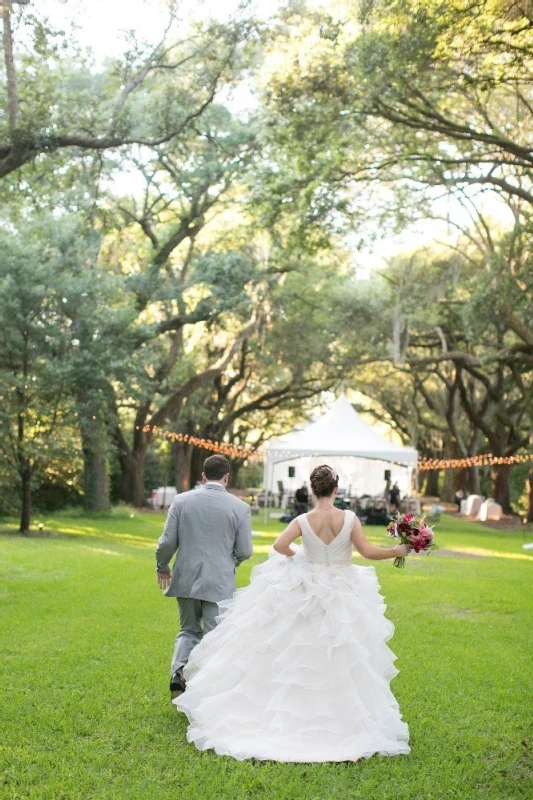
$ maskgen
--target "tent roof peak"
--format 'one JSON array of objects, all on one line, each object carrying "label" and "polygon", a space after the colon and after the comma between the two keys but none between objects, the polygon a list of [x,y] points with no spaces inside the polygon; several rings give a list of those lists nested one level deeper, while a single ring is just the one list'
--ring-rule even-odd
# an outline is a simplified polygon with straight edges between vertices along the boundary
[{"label": "tent roof peak", "polygon": [[405,464],[415,466],[418,459],[418,452],[413,448],[394,444],[381,436],[361,418],[343,390],[328,410],[321,416],[303,427],[267,444],[267,459],[275,462],[303,456],[336,455],[355,456]]}]

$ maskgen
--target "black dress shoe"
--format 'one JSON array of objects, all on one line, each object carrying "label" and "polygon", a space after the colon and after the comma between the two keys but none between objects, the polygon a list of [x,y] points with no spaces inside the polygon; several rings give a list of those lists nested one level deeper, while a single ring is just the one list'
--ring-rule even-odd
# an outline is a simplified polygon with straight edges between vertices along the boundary
[{"label": "black dress shoe", "polygon": [[170,685],[171,698],[172,700],[178,697],[185,691],[186,687],[186,683],[184,678],[179,669],[172,676],[171,680]]}]

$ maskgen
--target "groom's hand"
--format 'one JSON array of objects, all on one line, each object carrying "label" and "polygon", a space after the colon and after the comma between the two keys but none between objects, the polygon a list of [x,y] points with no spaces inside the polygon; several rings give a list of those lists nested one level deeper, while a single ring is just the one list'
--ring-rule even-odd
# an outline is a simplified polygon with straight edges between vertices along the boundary
[{"label": "groom's hand", "polygon": [[167,589],[170,584],[171,578],[171,572],[169,571],[167,572],[157,572],[157,582],[159,587],[163,590]]}]

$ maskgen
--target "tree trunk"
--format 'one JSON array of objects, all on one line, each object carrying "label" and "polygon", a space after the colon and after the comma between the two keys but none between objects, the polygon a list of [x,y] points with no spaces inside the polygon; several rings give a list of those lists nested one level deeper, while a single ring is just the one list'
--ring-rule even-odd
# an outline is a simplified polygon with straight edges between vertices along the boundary
[{"label": "tree trunk", "polygon": [[107,431],[105,423],[99,415],[95,420],[92,415],[81,418],[80,425],[84,466],[84,509],[90,511],[105,511],[110,508],[109,491],[108,444]]},{"label": "tree trunk", "polygon": [[424,496],[439,497],[438,481],[439,483],[439,470],[428,470],[426,476],[425,484],[424,489]]},{"label": "tree trunk", "polygon": [[120,476],[119,495],[122,502],[129,504],[133,503],[132,487],[133,485],[133,462],[131,450],[122,433],[120,426],[116,426],[114,433],[116,448],[120,469]]},{"label": "tree trunk", "polygon": [[109,481],[107,457],[102,454],[95,454],[89,451],[84,451],[84,508],[88,511],[104,511],[109,510],[110,506],[109,493]]},{"label": "tree trunk", "polygon": [[[441,499],[445,502],[454,502],[454,471],[452,467],[444,470],[444,478]],[[450,438],[446,437],[444,442],[443,455],[445,459],[451,459],[453,451],[453,446]]]},{"label": "tree trunk", "polygon": [[[481,480],[478,466],[472,466],[467,469],[467,479],[466,483],[470,494],[481,495]],[[477,456],[479,447],[480,433],[479,428],[476,427],[473,431],[471,437],[468,450],[468,456],[473,457]]]},{"label": "tree trunk", "polygon": [[32,490],[31,486],[32,478],[32,467],[28,464],[23,470],[21,474],[21,514],[19,531],[25,534],[29,533],[31,517],[32,497]]},{"label": "tree trunk", "polygon": [[501,505],[504,514],[511,514],[512,510],[510,502],[510,491],[509,487],[510,465],[506,464],[496,465],[491,466],[492,495],[496,502]]},{"label": "tree trunk", "polygon": [[526,482],[528,498],[527,522],[533,522],[533,464],[531,465]]},{"label": "tree trunk", "polygon": [[191,473],[191,463],[193,450],[192,446],[184,442],[176,441],[173,445],[173,449],[175,476],[175,483],[178,493],[188,491],[191,487],[190,481]]},{"label": "tree trunk", "polygon": [[479,467],[475,466],[472,466],[467,469],[467,478],[466,483],[468,490],[469,494],[481,495],[481,482],[480,478]]},{"label": "tree trunk", "polygon": [[142,446],[138,446],[136,450],[132,453],[131,468],[129,475],[131,483],[129,489],[129,493],[131,497],[131,502],[135,507],[140,508],[146,505],[146,495],[144,483],[145,473],[146,455],[148,446],[146,442]]},{"label": "tree trunk", "polygon": [[454,479],[453,484],[454,494],[459,490],[463,490],[466,497],[467,491],[467,486],[466,482],[467,476],[467,468],[458,468],[454,470]]},{"label": "tree trunk", "polygon": [[115,431],[115,438],[121,473],[120,484],[120,497],[123,502],[140,508],[146,505],[145,487],[144,485],[146,456],[149,443],[147,436],[142,430],[135,429],[134,434],[134,445],[132,449],[124,438],[121,428],[117,427]]},{"label": "tree trunk", "polygon": [[190,477],[190,487],[193,489],[197,482],[202,480],[203,464],[207,456],[211,454],[209,451],[206,451],[199,447],[194,447],[191,460]]},{"label": "tree trunk", "polygon": [[444,471],[444,479],[442,493],[442,500],[449,503],[454,503],[454,468],[449,468]]},{"label": "tree trunk", "polygon": [[19,100],[14,55],[13,38],[11,22],[11,4],[5,0],[1,8],[3,26],[2,37],[4,56],[4,63],[6,74],[7,93],[8,105],[8,117],[10,132],[12,136],[19,124]]},{"label": "tree trunk", "polygon": [[228,485],[232,488],[236,487],[238,479],[239,472],[244,463],[244,459],[240,458],[231,460],[231,468]]}]

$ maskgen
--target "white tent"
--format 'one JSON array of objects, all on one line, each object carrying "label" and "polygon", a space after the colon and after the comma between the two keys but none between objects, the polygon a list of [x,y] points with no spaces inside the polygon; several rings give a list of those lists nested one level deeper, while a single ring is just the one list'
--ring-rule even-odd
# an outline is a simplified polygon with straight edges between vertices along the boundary
[{"label": "white tent", "polygon": [[408,471],[409,485],[412,471],[417,466],[418,454],[414,448],[394,444],[380,436],[360,418],[345,394],[341,394],[329,410],[317,420],[306,425],[302,430],[296,431],[268,443],[266,447],[264,482],[265,488],[272,489],[274,484],[274,468],[280,463],[293,461],[302,457],[335,456],[348,456],[392,464],[401,465],[403,472]]}]

